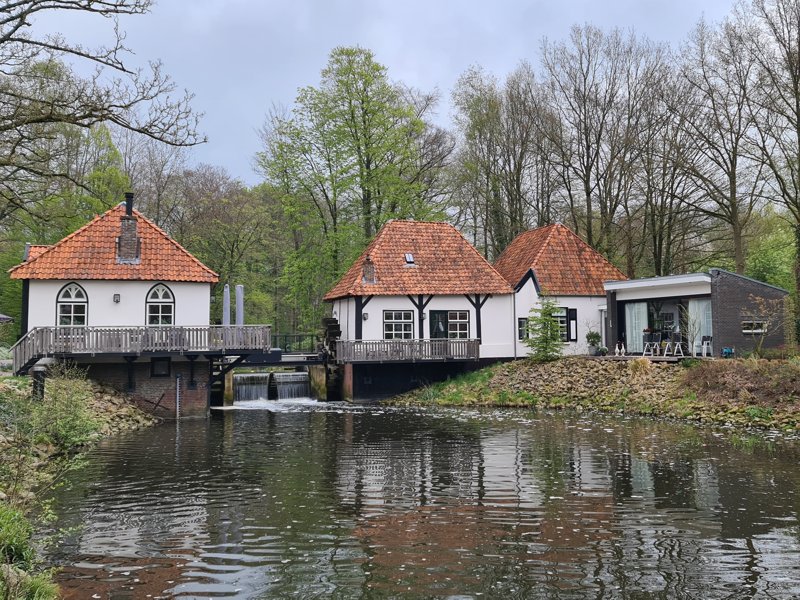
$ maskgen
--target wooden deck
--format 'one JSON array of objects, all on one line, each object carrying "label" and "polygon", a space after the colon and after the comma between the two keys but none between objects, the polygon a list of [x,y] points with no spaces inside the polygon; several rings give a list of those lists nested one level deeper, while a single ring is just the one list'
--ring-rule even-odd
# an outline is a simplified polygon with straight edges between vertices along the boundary
[{"label": "wooden deck", "polygon": [[442,361],[473,361],[479,359],[479,351],[480,341],[476,339],[414,339],[406,340],[336,341],[336,363],[364,363]]},{"label": "wooden deck", "polygon": [[40,358],[54,356],[113,354],[194,353],[226,353],[233,351],[249,350],[265,353],[271,349],[271,331],[268,325],[244,326],[150,327],[41,327],[31,330],[12,347],[14,373],[24,372]]}]

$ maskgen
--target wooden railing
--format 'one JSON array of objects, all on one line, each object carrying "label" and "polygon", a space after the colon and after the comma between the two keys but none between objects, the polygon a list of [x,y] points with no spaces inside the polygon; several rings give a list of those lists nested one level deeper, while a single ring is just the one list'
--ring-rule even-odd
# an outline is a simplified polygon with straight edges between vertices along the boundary
[{"label": "wooden railing", "polygon": [[15,373],[26,367],[31,361],[47,356],[59,355],[120,353],[133,354],[160,352],[216,352],[232,350],[253,350],[266,353],[271,347],[270,325],[246,326],[148,327],[41,327],[31,330],[12,347]]},{"label": "wooden railing", "polygon": [[470,339],[418,339],[416,340],[381,340],[359,341],[336,341],[336,360],[341,363],[360,362],[404,362],[427,361],[462,360],[478,360],[480,340]]}]

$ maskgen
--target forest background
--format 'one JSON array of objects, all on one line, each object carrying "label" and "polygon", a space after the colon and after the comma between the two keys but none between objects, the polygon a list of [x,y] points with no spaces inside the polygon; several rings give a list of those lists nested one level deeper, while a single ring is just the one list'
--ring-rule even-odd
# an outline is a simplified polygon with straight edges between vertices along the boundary
[{"label": "forest background", "polygon": [[[366,47],[335,47],[316,85],[300,89],[292,107],[275,107],[264,117],[262,149],[252,160],[264,181],[248,187],[215,165],[191,165],[190,147],[203,141],[189,96],[176,97],[173,83],[157,63],[144,72],[126,67],[123,32],[117,28],[116,45],[89,50],[57,37],[37,38],[26,29],[31,15],[43,10],[92,10],[116,19],[150,10],[149,0],[114,0],[92,3],[69,0],[0,2],[0,198],[0,267],[7,269],[21,261],[26,243],[53,244],[134,191],[137,208],[216,272],[223,283],[246,284],[246,322],[271,323],[278,333],[316,332],[328,310],[321,298],[388,219],[448,220],[491,261],[523,230],[556,222],[565,223],[631,277],[674,274],[723,267],[796,292],[800,284],[797,248],[800,244],[800,0],[760,0],[739,4],[722,24],[698,23],[686,40],[675,47],[653,42],[631,30],[602,30],[590,25],[574,26],[568,39],[542,39],[537,57],[521,57],[517,69],[502,79],[476,65],[463,73],[450,93],[455,113],[452,129],[437,125],[433,116],[442,99],[437,91],[414,89],[395,79]],[[21,308],[21,282],[1,278],[0,311],[17,318]],[[18,336],[18,324],[2,333],[8,345]],[[220,317],[221,293],[214,294],[212,319]]]}]

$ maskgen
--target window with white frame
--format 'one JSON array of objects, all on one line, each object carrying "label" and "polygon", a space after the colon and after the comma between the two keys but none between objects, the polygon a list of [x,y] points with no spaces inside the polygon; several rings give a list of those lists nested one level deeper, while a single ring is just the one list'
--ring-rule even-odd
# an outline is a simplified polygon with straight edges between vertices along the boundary
[{"label": "window with white frame", "polygon": [[413,311],[393,310],[389,310],[383,312],[384,320],[384,339],[388,340],[399,339],[413,339]]},{"label": "window with white frame", "polygon": [[557,322],[559,329],[561,339],[564,343],[569,341],[569,330],[568,313],[567,308],[556,308],[552,314],[553,318]]},{"label": "window with white frame", "polygon": [[469,339],[469,311],[448,311],[448,337],[452,339]]},{"label": "window with white frame", "polygon": [[767,325],[766,321],[758,319],[746,319],[742,321],[742,333],[746,335],[761,335],[767,333]]},{"label": "window with white frame", "polygon": [[58,326],[86,326],[87,322],[88,302],[86,293],[82,287],[75,283],[70,283],[63,287],[59,293],[57,299],[57,320]]},{"label": "window with white frame", "polygon": [[170,289],[166,286],[162,284],[158,284],[149,291],[147,297],[146,306],[147,326],[169,326],[174,325],[175,307],[174,297]]},{"label": "window with white frame", "polygon": [[518,340],[524,340],[529,338],[530,336],[528,328],[528,318],[518,318]]}]

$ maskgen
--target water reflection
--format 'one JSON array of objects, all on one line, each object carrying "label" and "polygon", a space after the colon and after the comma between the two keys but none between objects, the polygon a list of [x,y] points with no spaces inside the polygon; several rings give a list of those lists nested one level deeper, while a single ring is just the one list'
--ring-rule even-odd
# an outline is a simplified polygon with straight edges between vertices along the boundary
[{"label": "water reflection", "polygon": [[732,445],[727,437],[689,427],[643,421],[520,412],[429,411],[309,405],[295,402],[261,410],[230,411],[210,421],[164,426],[105,442],[91,457],[88,465],[60,493],[56,506],[60,527],[77,526],[52,552],[68,597],[142,598],[147,597],[387,597],[398,596],[538,598],[633,597],[652,598],[796,597],[800,595],[800,535],[798,531],[798,444],[791,441],[776,442],[771,451],[758,445]]}]

